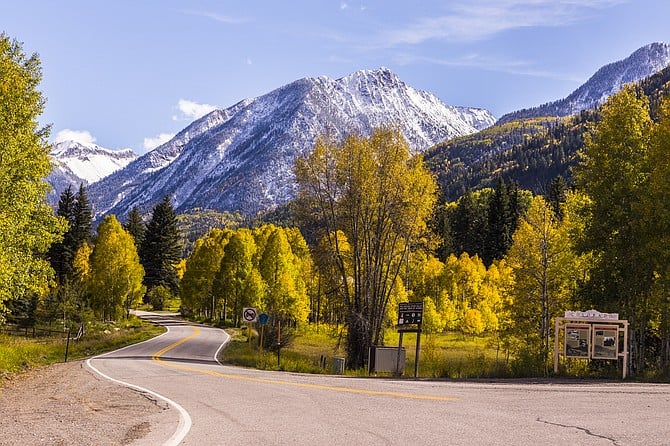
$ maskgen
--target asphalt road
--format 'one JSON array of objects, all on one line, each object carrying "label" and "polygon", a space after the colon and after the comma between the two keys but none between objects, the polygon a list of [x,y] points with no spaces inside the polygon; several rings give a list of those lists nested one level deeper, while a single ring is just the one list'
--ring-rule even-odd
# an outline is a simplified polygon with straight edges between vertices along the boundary
[{"label": "asphalt road", "polygon": [[356,378],[257,371],[219,365],[214,357],[228,336],[219,329],[188,325],[178,320],[161,318],[170,330],[156,339],[89,360],[90,367],[109,377],[154,393],[154,397],[166,399],[175,410],[166,415],[165,432],[154,432],[145,444],[222,445],[323,445],[327,444],[362,445],[670,445],[670,386],[633,383],[605,383],[461,382],[400,379]]}]

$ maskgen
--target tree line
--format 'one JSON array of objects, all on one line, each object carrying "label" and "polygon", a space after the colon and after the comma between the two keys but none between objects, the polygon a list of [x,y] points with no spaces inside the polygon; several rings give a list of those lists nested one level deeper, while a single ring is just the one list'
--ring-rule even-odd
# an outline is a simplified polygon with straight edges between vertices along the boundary
[{"label": "tree line", "polygon": [[36,88],[41,77],[37,56],[25,57],[19,44],[3,35],[0,39],[0,185],[0,317],[22,315],[79,323],[87,318],[114,319],[127,315],[130,308],[143,301],[159,309],[165,298],[180,295],[183,312],[239,326],[242,307],[253,306],[272,315],[273,321],[294,324],[329,322],[344,329],[349,367],[363,367],[369,346],[383,344],[385,331],[394,325],[399,301],[424,301],[426,330],[435,333],[452,330],[475,336],[486,332],[510,358],[510,367],[521,373],[546,374],[554,335],[552,321],[565,310],[591,308],[617,313],[631,321],[630,349],[633,375],[667,372],[670,358],[669,199],[670,98],[654,97],[651,102],[641,87],[630,86],[609,98],[580,137],[585,143],[568,182],[556,176],[544,195],[533,194],[500,174],[488,189],[469,190],[452,202],[439,202],[439,185],[421,157],[412,156],[402,134],[395,128],[379,128],[368,137],[353,134],[338,142],[322,136],[309,154],[297,160],[295,170],[298,192],[292,226],[265,224],[251,228],[213,229],[195,241],[191,254],[183,261],[176,215],[168,197],[155,207],[147,224],[135,208],[123,225],[112,215],[105,217],[93,234],[91,208],[84,188],[63,191],[55,214],[45,203],[49,168],[47,130],[36,123],[44,102]]}]

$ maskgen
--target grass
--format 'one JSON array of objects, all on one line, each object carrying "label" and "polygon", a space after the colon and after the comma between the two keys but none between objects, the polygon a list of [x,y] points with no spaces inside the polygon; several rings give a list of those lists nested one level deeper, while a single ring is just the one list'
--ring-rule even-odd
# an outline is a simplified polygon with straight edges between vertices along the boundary
[{"label": "grass", "polygon": [[[231,343],[223,350],[221,360],[229,364],[266,370],[273,370],[309,373],[332,373],[332,357],[344,357],[345,353],[338,332],[328,327],[321,326],[318,332],[310,325],[297,331],[291,344],[281,348],[278,361],[277,350],[260,352],[257,342],[249,343],[246,328],[242,329],[233,328],[226,331],[231,335]],[[254,341],[258,341],[258,333],[253,332]]]},{"label": "grass", "polygon": [[[228,347],[223,351],[222,360],[227,363],[247,367],[269,370],[278,370],[311,373],[333,373],[332,361],[334,357],[345,357],[344,344],[347,339],[332,327],[322,325],[318,332],[311,326],[302,327],[297,333],[291,345],[282,349],[279,364],[276,352],[260,352],[256,345],[248,343],[246,329],[229,329],[232,339]],[[466,337],[459,333],[446,333],[433,335],[422,334],[420,348],[419,377],[446,378],[476,378],[509,376],[509,371],[503,354],[498,355],[490,337]],[[404,333],[403,338],[403,346],[406,350],[406,361],[405,376],[413,376],[415,357],[416,333]],[[388,330],[385,334],[386,346],[398,346],[399,335],[395,330]],[[367,370],[346,370],[347,375],[367,375]]]},{"label": "grass", "polygon": [[[36,339],[14,336],[0,335],[0,387],[10,377],[34,367],[38,367],[65,361],[66,335],[43,339]],[[162,333],[164,329],[132,316],[128,320],[124,320],[116,324],[93,324],[88,327],[85,335],[78,341],[70,340],[68,352],[68,361],[92,356],[145,340]]]}]

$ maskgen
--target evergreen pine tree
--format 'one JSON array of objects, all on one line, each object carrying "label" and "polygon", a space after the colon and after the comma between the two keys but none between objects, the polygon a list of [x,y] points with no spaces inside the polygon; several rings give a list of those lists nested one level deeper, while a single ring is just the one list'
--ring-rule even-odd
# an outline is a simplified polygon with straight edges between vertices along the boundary
[{"label": "evergreen pine tree", "polygon": [[66,220],[68,225],[67,231],[64,235],[62,241],[52,244],[48,251],[48,255],[51,265],[55,272],[58,283],[64,283],[67,277],[72,274],[72,267],[74,256],[76,250],[72,230],[74,226],[73,216],[76,204],[76,200],[74,195],[70,186],[61,193],[56,213],[56,215]]},{"label": "evergreen pine tree", "polygon": [[457,201],[457,207],[451,220],[454,253],[459,254],[463,252],[473,255],[482,253],[486,239],[488,220],[487,222],[488,204],[487,199],[482,199],[483,195],[481,191],[475,192],[469,190]]},{"label": "evergreen pine tree", "polygon": [[81,182],[73,211],[73,222],[74,224],[72,228],[75,252],[85,243],[90,243],[92,236],[92,212],[85,188]]},{"label": "evergreen pine tree", "polygon": [[68,228],[63,237],[62,242],[54,243],[50,248],[48,254],[49,259],[56,274],[59,284],[63,284],[73,276],[73,263],[76,251],[84,244],[91,242],[92,220],[92,214],[84,186],[80,184],[79,193],[75,196],[70,186],[61,193],[57,210],[57,215],[64,218],[68,224]]},{"label": "evergreen pine tree", "polygon": [[146,226],[142,219],[142,217],[137,207],[133,207],[133,208],[128,215],[128,219],[124,225],[124,229],[132,236],[138,249],[142,245],[142,241],[146,230]]},{"label": "evergreen pine tree", "polygon": [[549,186],[548,196],[547,198],[553,209],[555,214],[559,220],[563,220],[563,212],[560,205],[566,201],[566,195],[567,185],[565,179],[560,175],[553,178]]},{"label": "evergreen pine tree", "polygon": [[494,193],[490,197],[488,211],[487,242],[482,253],[480,254],[484,262],[487,266],[491,264],[493,260],[502,258],[511,244],[512,237],[511,218],[510,219],[511,211],[507,183],[499,176]]},{"label": "evergreen pine tree", "polygon": [[180,239],[175,211],[168,195],[164,200],[154,207],[151,219],[147,225],[140,249],[140,258],[145,270],[144,282],[148,291],[157,286],[162,285],[169,289],[175,294],[178,290],[179,280],[177,275],[176,266],[181,259]]},{"label": "evergreen pine tree", "polygon": [[519,221],[522,215],[530,204],[531,203],[526,203],[526,205],[522,202],[521,193],[518,182],[511,180],[510,181],[507,187],[509,200],[510,211],[508,215],[509,221],[509,225],[511,232],[511,238],[519,225]]}]

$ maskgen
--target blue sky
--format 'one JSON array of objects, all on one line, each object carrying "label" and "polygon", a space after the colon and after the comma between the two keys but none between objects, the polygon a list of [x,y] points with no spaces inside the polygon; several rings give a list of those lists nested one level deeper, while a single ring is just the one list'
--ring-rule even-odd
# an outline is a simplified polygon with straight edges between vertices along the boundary
[{"label": "blue sky", "polygon": [[0,30],[23,43],[26,53],[39,53],[44,73],[41,89],[48,100],[42,122],[52,124],[52,140],[71,136],[114,149],[129,147],[142,154],[214,107],[225,108],[245,98],[259,96],[295,80],[310,76],[341,77],[357,70],[389,67],[411,86],[432,92],[447,104],[488,108],[497,118],[504,113],[565,97],[605,64],[625,58],[641,46],[656,41],[670,41],[670,3],[666,0],[490,0],[402,1],[384,0],[300,1],[181,1],[159,0],[69,1],[0,0]]}]

